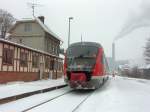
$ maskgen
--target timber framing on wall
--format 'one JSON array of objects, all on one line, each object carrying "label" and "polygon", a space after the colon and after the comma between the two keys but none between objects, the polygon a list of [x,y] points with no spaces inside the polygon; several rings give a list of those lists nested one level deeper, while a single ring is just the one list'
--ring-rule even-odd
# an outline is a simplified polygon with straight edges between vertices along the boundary
[{"label": "timber framing on wall", "polygon": [[[50,78],[48,77],[50,73],[53,73],[53,75],[56,75],[51,77],[56,78],[62,75],[58,75],[61,74],[62,74],[63,68],[63,59],[58,56],[50,54],[46,52],[40,51],[26,46],[12,42],[2,39],[0,39],[0,83],[5,83],[11,81],[26,81],[39,80],[40,78],[40,76],[38,75],[42,74],[42,77],[45,78]],[[36,66],[32,66],[35,64],[37,64]],[[32,62],[36,61],[35,62],[35,63]],[[59,74],[57,74],[58,72]],[[33,59],[34,58],[36,59]],[[46,62],[47,61],[49,62]]]}]

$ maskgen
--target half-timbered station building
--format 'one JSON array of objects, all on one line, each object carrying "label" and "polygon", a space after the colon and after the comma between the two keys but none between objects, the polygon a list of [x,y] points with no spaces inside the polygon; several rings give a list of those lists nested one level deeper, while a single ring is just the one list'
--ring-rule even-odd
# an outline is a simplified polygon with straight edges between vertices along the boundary
[{"label": "half-timbered station building", "polygon": [[62,58],[59,57],[55,55],[50,54],[46,52],[34,49],[23,45],[14,43],[7,40],[0,39],[0,83],[3,83],[11,81],[29,81],[38,80],[44,78],[51,78],[55,79],[62,76]]},{"label": "half-timbered station building", "polygon": [[44,23],[44,17],[40,17],[42,18],[36,18],[33,20],[29,20],[17,21],[15,25],[10,29],[9,34],[10,32],[10,36],[7,40],[3,39],[0,39],[0,83],[4,83],[12,81],[32,81],[42,79],[51,78],[55,79],[59,77],[61,77],[63,69],[63,59],[59,57],[59,49],[61,42],[62,42],[60,38],[49,29],[48,28]]}]

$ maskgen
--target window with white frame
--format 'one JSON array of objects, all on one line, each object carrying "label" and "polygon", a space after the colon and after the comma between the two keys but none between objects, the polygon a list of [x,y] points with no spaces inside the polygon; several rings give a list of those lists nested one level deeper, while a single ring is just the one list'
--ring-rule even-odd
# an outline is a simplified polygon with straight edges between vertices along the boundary
[{"label": "window with white frame", "polygon": [[29,23],[25,23],[24,30],[25,32],[29,32],[32,31],[32,25]]}]

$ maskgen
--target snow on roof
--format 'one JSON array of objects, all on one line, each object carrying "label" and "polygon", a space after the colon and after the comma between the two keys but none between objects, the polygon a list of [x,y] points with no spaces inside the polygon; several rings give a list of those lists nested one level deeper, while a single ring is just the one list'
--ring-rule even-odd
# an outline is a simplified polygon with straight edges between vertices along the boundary
[{"label": "snow on roof", "polygon": [[19,44],[11,41],[5,40],[7,39],[0,38],[0,42],[3,42],[14,45],[24,48],[37,52],[51,56],[56,58],[63,59],[61,57],[54,55],[51,54],[37,49],[31,48],[33,47],[26,46],[22,44]]},{"label": "snow on roof", "polygon": [[45,31],[53,36],[59,40],[62,41],[53,31],[52,33],[52,29],[51,31],[45,24],[43,24],[39,18],[35,17],[35,19],[39,24]]}]

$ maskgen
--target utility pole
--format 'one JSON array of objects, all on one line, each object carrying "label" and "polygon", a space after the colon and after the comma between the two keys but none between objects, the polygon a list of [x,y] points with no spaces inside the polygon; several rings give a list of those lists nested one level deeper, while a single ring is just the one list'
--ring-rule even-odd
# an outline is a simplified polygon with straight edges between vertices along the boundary
[{"label": "utility pole", "polygon": [[72,19],[73,21],[73,17],[69,17],[69,25],[68,38],[68,48],[70,44],[70,23]]}]

